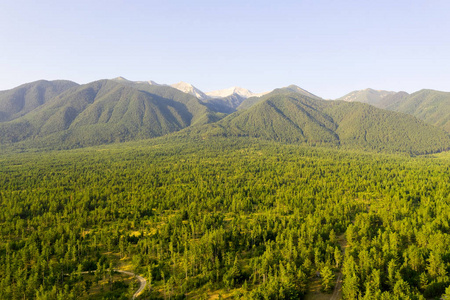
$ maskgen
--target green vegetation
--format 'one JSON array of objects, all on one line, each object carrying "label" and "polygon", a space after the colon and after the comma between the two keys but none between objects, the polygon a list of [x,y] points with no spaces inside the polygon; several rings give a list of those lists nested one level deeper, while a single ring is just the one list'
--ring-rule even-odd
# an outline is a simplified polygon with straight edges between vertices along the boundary
[{"label": "green vegetation", "polygon": [[384,108],[390,103],[385,102],[390,100],[387,99],[393,99],[391,97],[399,93],[389,91],[379,90],[375,90],[368,88],[369,89],[353,91],[349,93],[344,96],[335,100],[341,100],[349,102],[359,102],[369,104],[379,108]]},{"label": "green vegetation", "polygon": [[108,80],[102,80],[71,89],[55,97],[22,117],[9,122],[0,123],[0,143],[16,143],[24,140],[27,145],[42,147],[48,146],[69,148],[156,137],[193,125],[198,125],[215,121],[221,116],[216,113],[212,112],[196,98],[166,86],[135,85],[131,86]]},{"label": "green vegetation", "polygon": [[250,108],[250,107],[259,102],[261,102],[265,100],[275,94],[286,93],[294,93],[313,99],[319,100],[323,99],[319,97],[295,85],[290,85],[287,87],[276,89],[270,93],[262,97],[251,97],[244,100],[237,108],[237,110],[241,110]]},{"label": "green vegetation", "polygon": [[354,91],[338,99],[351,102],[358,102],[367,103],[376,107],[393,111],[409,114],[427,123],[441,128],[450,133],[450,114],[448,113],[450,110],[450,93],[426,89],[410,94],[403,92],[398,92],[378,91],[370,89],[366,89],[367,90]]},{"label": "green vegetation", "polygon": [[[434,298],[450,294],[450,179],[448,175],[450,155],[446,152],[426,157],[415,156],[449,150],[449,133],[406,114],[379,109],[363,103],[323,100],[295,86],[279,89],[260,98],[239,99],[225,98],[205,104],[194,97],[170,87],[118,79],[99,81],[83,85],[62,81],[31,83],[0,94],[0,299],[129,299],[137,289],[137,281],[113,270],[126,270],[143,275],[149,284],[141,297],[155,299],[300,299],[320,293],[331,293],[342,285],[343,299],[417,299]],[[447,96],[428,91],[422,91],[412,95],[401,93],[382,96],[377,103],[387,103],[427,121],[442,118],[436,125],[445,126],[445,115],[440,110]],[[55,151],[103,144],[112,144],[88,148]],[[423,105],[416,99],[430,99]]]},{"label": "green vegetation", "polygon": [[[356,102],[326,101],[294,85],[275,90],[259,98],[249,98],[244,101],[237,96],[209,100],[204,103],[195,97],[168,86],[154,85],[144,82],[134,82],[119,78],[114,80],[102,80],[79,86],[74,83],[61,81],[32,83],[13,90],[0,93],[0,107],[4,106],[4,115],[6,122],[0,122],[0,146],[13,145],[24,148],[67,149],[160,137],[179,131],[178,136],[203,137],[229,136],[236,137],[245,136],[291,143],[385,152],[404,152],[414,155],[439,152],[450,148],[450,138],[447,132],[424,123],[411,116],[380,109]],[[401,103],[405,100],[401,93],[392,95],[388,94],[383,99],[397,97],[390,105]],[[427,109],[427,114],[436,117],[435,110]],[[1,95],[17,95],[2,100]],[[419,113],[418,117],[426,118]]]},{"label": "green vegetation", "polygon": [[[109,270],[125,266],[144,276],[150,284],[142,296],[154,299],[206,299],[210,297],[253,299],[304,299],[314,282],[320,282],[322,291],[330,293],[339,274],[343,274],[343,294],[346,299],[420,299],[437,297],[448,292],[450,264],[450,188],[448,172],[450,165],[448,152],[432,157],[415,157],[315,148],[248,138],[218,138],[194,141],[174,137],[67,151],[4,153],[0,157],[0,299],[102,299],[124,299],[134,292],[136,282],[115,278]],[[90,276],[82,271],[94,271]]]},{"label": "green vegetation", "polygon": [[0,122],[10,121],[22,116],[44,104],[49,100],[57,96],[67,90],[79,85],[70,81],[61,80],[51,81],[40,80],[35,82],[25,84],[13,89],[5,91],[0,91]]},{"label": "green vegetation", "polygon": [[329,101],[314,99],[280,89],[263,97],[259,102],[248,109],[239,111],[228,116],[216,123],[186,130],[180,133],[181,135],[187,132],[192,136],[200,135],[204,137],[213,136],[247,136],[292,143],[314,145],[325,145],[333,147],[390,152],[404,152],[412,154],[422,154],[442,151],[449,148],[450,142],[448,134],[442,130],[424,123],[411,116],[379,109],[366,104],[341,101]]},{"label": "green vegetation", "polygon": [[450,132],[450,114],[448,113],[450,110],[450,93],[431,90],[421,90],[406,97],[399,101],[395,101],[386,107],[386,109],[409,114],[414,116],[432,125],[434,125]]}]

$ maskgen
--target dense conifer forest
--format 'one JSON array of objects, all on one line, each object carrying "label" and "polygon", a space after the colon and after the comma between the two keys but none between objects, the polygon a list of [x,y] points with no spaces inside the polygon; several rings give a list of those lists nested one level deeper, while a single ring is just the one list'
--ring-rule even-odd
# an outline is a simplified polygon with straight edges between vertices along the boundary
[{"label": "dense conifer forest", "polygon": [[450,292],[450,227],[449,223],[450,207],[450,158],[446,152],[432,156],[409,157],[405,155],[337,150],[280,143],[247,138],[218,138],[190,141],[186,139],[160,139],[64,151],[9,153],[0,154],[0,299],[129,299],[137,288],[137,280],[113,271],[121,268],[141,275],[148,281],[140,299],[311,299],[312,293],[332,296],[337,283],[343,299],[433,299]]}]

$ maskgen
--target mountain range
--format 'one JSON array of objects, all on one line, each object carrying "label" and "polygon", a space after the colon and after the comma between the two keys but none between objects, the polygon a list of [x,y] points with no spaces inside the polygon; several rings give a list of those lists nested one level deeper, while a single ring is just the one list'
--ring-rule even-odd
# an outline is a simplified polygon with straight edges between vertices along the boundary
[{"label": "mountain range", "polygon": [[424,89],[411,94],[404,92],[395,92],[379,90],[366,89],[352,92],[338,99],[351,102],[358,102],[367,103],[376,107],[388,110],[395,111],[412,115],[420,119],[429,124],[437,126],[445,130],[450,133],[450,93],[428,89]]},{"label": "mountain range", "polygon": [[184,82],[171,85],[159,84],[153,81],[130,81],[122,77],[109,80],[101,80],[82,85],[69,81],[39,81],[22,85],[11,90],[0,92],[0,145],[20,145],[24,147],[70,148],[159,137],[178,132],[175,136],[194,138],[212,138],[216,136],[237,137],[251,137],[290,143],[417,154],[430,153],[450,149],[449,129],[450,93],[424,90],[411,94],[371,90],[355,91],[337,100],[325,100],[295,85],[277,89],[267,93],[255,94],[246,89],[237,87],[205,93],[192,85]]}]

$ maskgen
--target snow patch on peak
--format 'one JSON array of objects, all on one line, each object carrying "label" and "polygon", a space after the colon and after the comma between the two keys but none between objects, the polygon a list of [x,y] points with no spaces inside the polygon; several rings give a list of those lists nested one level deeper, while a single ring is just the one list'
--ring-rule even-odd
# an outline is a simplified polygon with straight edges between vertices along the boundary
[{"label": "snow patch on peak", "polygon": [[172,87],[177,89],[185,93],[191,94],[201,100],[208,99],[209,97],[204,93],[200,90],[195,87],[191,84],[181,81],[181,82],[174,84],[171,85]]},{"label": "snow patch on peak", "polygon": [[259,93],[253,93],[249,90],[244,88],[238,87],[232,87],[226,89],[218,90],[206,93],[209,97],[214,98],[223,98],[228,97],[233,95],[237,95],[243,98],[256,97],[260,97],[268,93],[269,92]]},{"label": "snow patch on peak", "polygon": [[256,93],[251,96],[253,97],[261,97],[265,95],[270,93],[272,91],[265,91],[267,92]]},{"label": "snow patch on peak", "polygon": [[158,86],[162,85],[155,82],[156,81],[149,80],[147,81],[138,81],[135,83],[141,83],[139,84],[146,83],[150,85],[154,85]]},{"label": "snow patch on peak", "polygon": [[252,97],[253,93],[252,92],[246,89],[238,87],[232,87],[226,89],[218,90],[206,93],[206,95],[207,95],[214,98],[222,98],[227,97],[233,95],[238,95],[244,98]]},{"label": "snow patch on peak", "polygon": [[157,83],[154,81],[150,80],[146,82],[150,85],[161,85]]},{"label": "snow patch on peak", "polygon": [[117,77],[112,79],[112,80],[117,82],[128,83],[134,83],[139,84],[148,83],[150,85],[161,85],[151,80],[147,81],[131,81],[121,76]]}]

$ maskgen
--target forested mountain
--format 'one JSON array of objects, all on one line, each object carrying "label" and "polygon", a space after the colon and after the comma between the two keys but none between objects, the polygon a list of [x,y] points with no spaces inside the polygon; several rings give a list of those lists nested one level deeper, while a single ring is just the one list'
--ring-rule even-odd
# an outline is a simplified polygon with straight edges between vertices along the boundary
[{"label": "forested mountain", "polygon": [[24,115],[47,102],[47,101],[69,89],[78,85],[78,84],[70,81],[62,80],[49,81],[42,80],[25,84],[10,90],[4,91],[0,91],[0,122],[11,121]]},{"label": "forested mountain", "polygon": [[214,110],[226,113],[231,113],[237,110],[240,105],[249,98],[258,99],[266,94],[270,92],[257,93],[253,93],[247,89],[236,87],[232,87],[232,88],[210,92],[206,93],[210,99],[206,99],[204,102]]},{"label": "forested mountain", "polygon": [[23,140],[32,140],[34,144],[38,144],[54,146],[61,145],[65,147],[91,145],[136,139],[156,137],[176,131],[191,125],[207,123],[216,120],[216,114],[212,112],[196,98],[167,86],[158,86],[146,84],[144,88],[139,88],[109,80],[102,80],[71,89],[48,101],[43,105],[24,116],[13,121],[0,124],[0,142],[17,142]]},{"label": "forested mountain", "polygon": [[448,132],[450,132],[450,93],[426,89],[424,89],[407,96],[403,95],[402,99],[397,99],[386,106],[386,109],[400,112],[410,114],[428,123],[442,128]]},{"label": "forested mountain", "polygon": [[[28,103],[9,111],[10,121],[0,122],[0,142],[5,143],[0,152],[0,299],[91,299],[130,299],[136,290],[135,277],[120,274],[114,270],[128,270],[145,278],[148,284],[139,297],[143,299],[321,299],[334,298],[372,300],[420,300],[450,297],[450,188],[448,175],[450,156],[449,152],[415,157],[410,156],[446,150],[450,147],[449,133],[410,115],[377,108],[366,103],[323,100],[295,86],[277,89],[265,96],[243,99],[239,110],[226,115],[214,110],[198,98],[169,86],[149,81],[135,82],[117,78],[64,88],[67,83],[43,82],[47,89],[28,87],[23,97],[7,98],[10,104]],[[413,114],[429,110],[435,118],[439,109],[445,110],[446,94],[422,91],[414,94],[396,93],[383,98],[392,108]]]},{"label": "forested mountain", "polygon": [[367,103],[380,108],[412,115],[430,124],[441,128],[450,133],[450,93],[446,92],[424,89],[411,94],[404,92],[392,92],[369,89],[366,90],[354,91],[338,99],[350,102],[358,102]]},{"label": "forested mountain", "polygon": [[247,136],[279,141],[295,143],[305,143],[311,145],[333,145],[364,149],[408,152],[417,154],[444,150],[449,147],[450,143],[448,134],[437,128],[426,124],[409,115],[382,110],[366,104],[341,101],[330,101],[314,99],[283,89],[279,89],[263,97],[260,102],[246,110],[242,110],[230,115],[216,123],[189,130],[190,134],[200,134],[204,136]]},{"label": "forested mountain", "polygon": [[306,96],[313,99],[322,99],[322,98],[315,95],[295,85],[290,85],[284,88],[283,89],[296,93],[300,94],[301,95]]},{"label": "forested mountain", "polygon": [[256,97],[250,97],[244,100],[237,108],[237,110],[241,110],[249,108],[255,104],[265,99],[264,96],[271,95],[282,92],[292,92],[314,99],[321,99],[321,98],[295,85],[289,85],[289,86],[282,88],[276,89],[273,91],[269,93],[264,93],[263,95]]},{"label": "forested mountain", "polygon": [[[13,90],[0,92],[3,122],[0,122],[0,144],[22,143],[26,147],[68,148],[158,137],[193,126],[180,135],[221,136],[247,136],[292,143],[346,147],[380,151],[397,151],[415,154],[429,153],[448,149],[450,145],[448,134],[432,126],[427,125],[408,115],[378,109],[356,101],[355,94],[351,101],[326,101],[294,85],[278,89],[257,97],[249,91],[241,88],[233,88],[214,92],[207,95],[188,84],[182,82],[175,88],[150,81],[132,81],[119,77],[112,80],[102,80],[82,85],[67,81],[40,81],[21,86]],[[358,94],[363,95],[374,104],[417,116],[427,122],[450,130],[448,120],[447,93],[426,90],[411,94],[368,90]],[[201,92],[203,101],[192,94]]]},{"label": "forested mountain", "polygon": [[385,99],[392,95],[396,94],[396,92],[380,90],[376,90],[368,88],[369,89],[354,91],[344,96],[335,100],[341,100],[349,102],[358,102],[365,103],[381,108],[385,108],[386,103]]},{"label": "forested mountain", "polygon": [[[172,87],[183,93],[185,98],[190,98],[194,97],[198,99],[213,111],[220,113],[228,114],[234,112],[239,105],[246,99],[250,97],[260,97],[267,93],[255,94],[246,89],[236,87],[204,93],[202,91],[190,84],[185,82],[180,82],[175,84],[169,85]],[[153,81],[131,81],[121,77],[113,78],[114,81],[148,91],[151,88],[148,86],[169,86],[159,84]]]}]

